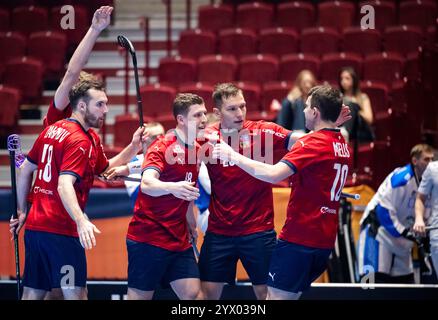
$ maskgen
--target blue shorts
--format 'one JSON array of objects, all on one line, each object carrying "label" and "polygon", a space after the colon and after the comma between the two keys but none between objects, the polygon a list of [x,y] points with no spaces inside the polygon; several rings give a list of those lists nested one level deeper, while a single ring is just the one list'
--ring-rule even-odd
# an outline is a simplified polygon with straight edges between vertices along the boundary
[{"label": "blue shorts", "polygon": [[209,232],[206,233],[201,250],[199,262],[199,268],[202,281],[217,282],[226,282],[231,284],[235,283],[237,262],[240,259],[253,285],[261,285],[267,283],[270,258],[276,242],[276,234],[274,230],[259,232],[253,234],[235,237],[220,235]]},{"label": "blue shorts", "polygon": [[60,288],[66,286],[86,287],[87,269],[85,251],[79,242],[79,238],[51,233],[30,230],[26,230],[24,235],[25,247],[25,261],[23,281],[23,286],[41,290],[49,291],[53,288]]},{"label": "blue shorts", "polygon": [[273,253],[269,273],[268,286],[282,290],[295,293],[302,292],[310,287],[311,283],[319,277],[326,270],[329,257],[332,251],[331,249],[323,249],[313,248],[293,243],[279,239]]},{"label": "blue shorts", "polygon": [[128,261],[128,287],[144,291],[153,291],[161,284],[166,285],[175,280],[191,278],[199,278],[199,272],[192,247],[182,252],[177,252],[171,251],[148,244],[127,239]]}]

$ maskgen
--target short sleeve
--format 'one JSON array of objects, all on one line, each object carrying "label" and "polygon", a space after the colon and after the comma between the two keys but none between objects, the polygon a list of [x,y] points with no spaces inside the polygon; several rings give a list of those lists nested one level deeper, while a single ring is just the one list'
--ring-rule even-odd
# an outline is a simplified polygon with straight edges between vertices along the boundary
[{"label": "short sleeve", "polygon": [[147,169],[152,169],[156,170],[161,173],[164,169],[165,163],[165,156],[166,146],[163,139],[157,139],[148,149],[142,165],[142,173]]},{"label": "short sleeve", "polygon": [[432,170],[432,166],[430,165],[429,164],[423,174],[421,182],[418,189],[418,192],[424,195],[428,195],[431,193],[433,185],[433,179]]},{"label": "short sleeve", "polygon": [[40,145],[40,136],[41,138],[42,134],[40,134],[34,143],[31,149],[28,153],[27,156],[27,160],[36,165],[38,165],[39,155],[39,150],[43,150],[42,149]]},{"label": "short sleeve", "polygon": [[273,145],[274,151],[283,151],[288,150],[288,147],[290,136],[292,133],[292,131],[288,130],[277,124],[270,122],[265,122],[262,127],[263,129],[267,129],[272,133],[273,139]]},{"label": "short sleeve", "polygon": [[51,102],[48,109],[47,115],[44,117],[43,122],[44,127],[46,127],[60,120],[70,117],[72,112],[70,106],[68,106],[63,110],[62,111],[56,108],[54,101],[51,101]]},{"label": "short sleeve", "polygon": [[84,176],[89,160],[90,148],[93,146],[89,140],[77,140],[66,143],[60,169],[60,174],[70,174],[75,176],[79,179]]},{"label": "short sleeve", "polygon": [[292,168],[296,172],[300,171],[309,166],[313,164],[317,159],[319,155],[318,152],[318,148],[314,147],[310,139],[299,139],[293,146],[292,148],[280,161],[286,164]]}]

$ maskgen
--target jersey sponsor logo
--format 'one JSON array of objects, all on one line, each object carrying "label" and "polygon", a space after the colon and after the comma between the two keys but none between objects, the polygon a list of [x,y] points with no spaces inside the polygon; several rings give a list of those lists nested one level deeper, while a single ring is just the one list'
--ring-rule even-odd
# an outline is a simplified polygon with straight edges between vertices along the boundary
[{"label": "jersey sponsor logo", "polygon": [[61,143],[69,134],[71,133],[66,130],[67,129],[61,128],[53,125],[49,127],[49,128],[46,132],[44,138],[52,139],[56,140]]},{"label": "jersey sponsor logo", "polygon": [[44,189],[39,187],[40,186],[35,186],[33,191],[34,191],[35,194],[40,193],[42,193],[48,195],[53,195],[53,191],[51,190]]},{"label": "jersey sponsor logo", "polygon": [[339,157],[348,158],[350,157],[350,153],[348,149],[348,145],[345,143],[337,142],[333,142],[333,148],[335,156]]},{"label": "jersey sponsor logo", "polygon": [[305,145],[305,143],[303,142],[304,141],[298,140],[301,144],[303,148]]},{"label": "jersey sponsor logo", "polygon": [[320,208],[320,212],[324,214],[328,213],[329,214],[335,214],[338,212],[336,211],[338,210],[327,207],[324,206]]},{"label": "jersey sponsor logo", "polygon": [[271,129],[265,129],[267,128],[261,130],[263,131],[261,132],[269,134],[274,135],[281,138],[285,138],[287,136],[284,134],[279,132],[275,132],[275,131]]},{"label": "jersey sponsor logo", "polygon": [[85,156],[86,150],[84,148],[80,147],[79,148],[83,153]]}]

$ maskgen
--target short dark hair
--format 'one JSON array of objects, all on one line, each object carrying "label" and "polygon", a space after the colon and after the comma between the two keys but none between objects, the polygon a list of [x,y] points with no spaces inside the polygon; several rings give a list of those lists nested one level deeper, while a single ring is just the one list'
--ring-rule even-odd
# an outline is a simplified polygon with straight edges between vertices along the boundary
[{"label": "short dark hair", "polygon": [[221,108],[224,99],[228,99],[230,97],[234,97],[238,95],[238,94],[242,94],[242,90],[232,83],[220,83],[215,86],[214,91],[212,95],[213,100],[216,108]]},{"label": "short dark hair", "polygon": [[176,120],[178,114],[179,115],[187,116],[190,106],[197,104],[202,105],[200,104],[204,104],[204,102],[203,98],[195,94],[189,93],[179,93],[176,97],[173,102],[173,113]]},{"label": "short dark hair", "polygon": [[332,86],[323,85],[325,86],[316,86],[312,88],[309,92],[308,97],[311,97],[310,102],[310,107],[314,107],[318,108],[321,114],[321,120],[336,122],[337,118],[338,118],[342,108],[342,99],[340,91],[331,87]]},{"label": "short dark hair", "polygon": [[77,107],[78,103],[81,99],[87,104],[88,104],[91,98],[88,91],[91,89],[94,89],[100,91],[105,91],[104,82],[100,79],[90,74],[81,74],[78,82],[73,86],[69,92],[69,99],[72,109],[75,109]]},{"label": "short dark hair", "polygon": [[433,147],[427,144],[416,144],[411,150],[410,154],[411,158],[414,157],[418,159],[421,157],[422,153],[426,152],[427,153],[433,153],[434,151]]}]

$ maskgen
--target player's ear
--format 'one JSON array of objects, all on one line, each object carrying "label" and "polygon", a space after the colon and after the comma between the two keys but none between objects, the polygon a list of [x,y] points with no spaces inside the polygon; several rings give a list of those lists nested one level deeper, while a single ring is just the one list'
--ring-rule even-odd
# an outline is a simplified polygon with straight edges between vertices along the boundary
[{"label": "player's ear", "polygon": [[213,107],[213,111],[214,115],[220,119],[221,119],[221,113],[219,109],[220,108]]},{"label": "player's ear", "polygon": [[78,102],[77,109],[81,111],[81,112],[85,112],[86,108],[86,103],[82,100]]},{"label": "player's ear", "polygon": [[178,114],[176,118],[178,124],[180,125],[184,125],[184,116],[180,114]]}]

